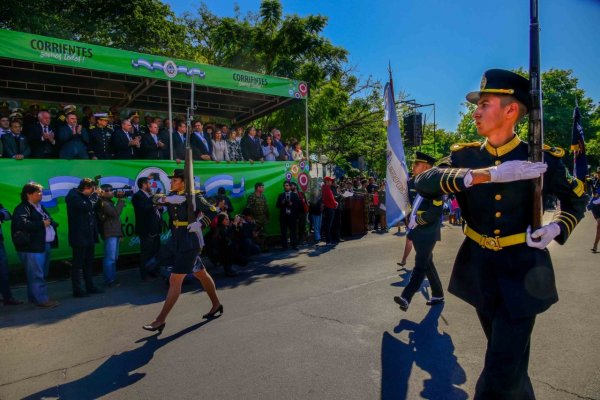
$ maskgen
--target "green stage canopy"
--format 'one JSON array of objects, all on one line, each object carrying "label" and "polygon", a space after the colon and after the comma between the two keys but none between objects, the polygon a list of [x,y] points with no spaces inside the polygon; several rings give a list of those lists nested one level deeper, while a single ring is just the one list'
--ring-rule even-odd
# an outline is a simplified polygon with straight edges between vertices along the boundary
[{"label": "green stage canopy", "polygon": [[78,42],[7,30],[0,30],[0,92],[2,97],[50,102],[86,104],[93,106],[115,106],[151,111],[166,111],[168,104],[168,82],[170,80],[173,112],[185,113],[190,101],[190,89],[192,80],[195,86],[196,114],[229,119],[233,123],[243,124],[289,104],[307,98],[309,88],[305,82],[202,64],[188,61],[122,50]]}]

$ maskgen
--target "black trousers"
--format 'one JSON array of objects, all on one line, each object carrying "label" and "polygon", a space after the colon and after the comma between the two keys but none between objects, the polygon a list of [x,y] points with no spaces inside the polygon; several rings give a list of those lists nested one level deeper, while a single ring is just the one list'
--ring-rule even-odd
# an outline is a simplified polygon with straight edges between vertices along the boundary
[{"label": "black trousers", "polygon": [[281,213],[280,216],[280,224],[281,240],[281,244],[284,249],[288,247],[287,242],[288,234],[288,230],[290,231],[289,233],[291,245],[293,247],[295,247],[297,243],[297,224],[298,218],[297,214],[291,214],[289,215]]},{"label": "black trousers", "polygon": [[443,287],[433,261],[433,255],[432,253],[437,240],[425,240],[417,238],[412,242],[415,249],[415,266],[413,270],[408,284],[403,291],[401,296],[410,303],[413,296],[420,288],[426,275],[430,285],[433,297],[444,297]]},{"label": "black trousers", "polygon": [[325,207],[323,211],[323,217],[322,228],[323,236],[326,242],[330,243],[333,241],[332,234],[332,227],[335,213],[335,209]]},{"label": "black trousers", "polygon": [[[142,279],[146,278],[153,268],[157,266],[157,259],[160,248],[160,234],[152,235],[147,234],[145,235],[140,235],[140,266],[139,264],[140,275]],[[154,257],[156,262],[151,265],[150,266],[150,262]]]},{"label": "black trousers", "polygon": [[511,318],[504,305],[500,305],[492,316],[484,315],[478,311],[478,315],[482,327],[488,340],[484,367],[476,386],[475,400],[534,400],[535,396],[528,373],[528,369],[531,335],[535,321],[535,316],[520,318]]},{"label": "black trousers", "polygon": [[95,289],[92,276],[92,271],[94,256],[94,245],[89,246],[78,246],[72,248],[72,269],[71,273],[73,293],[82,293],[84,292],[81,286],[81,279],[82,275],[85,285],[85,290],[89,292]]},{"label": "black trousers", "polygon": [[341,238],[341,220],[342,212],[340,208],[341,207],[337,207],[334,211],[333,219],[331,227],[331,238],[333,242],[339,242]]}]

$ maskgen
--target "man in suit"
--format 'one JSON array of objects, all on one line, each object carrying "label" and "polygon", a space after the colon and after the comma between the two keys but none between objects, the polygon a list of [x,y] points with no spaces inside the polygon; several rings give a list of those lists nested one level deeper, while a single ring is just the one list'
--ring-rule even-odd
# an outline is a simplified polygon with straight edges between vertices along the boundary
[{"label": "man in suit", "polygon": [[138,153],[141,143],[141,137],[135,135],[130,119],[126,119],[121,122],[121,128],[114,131],[112,139],[114,154],[114,158],[123,160],[139,158]]},{"label": "man in suit", "polygon": [[[68,238],[69,244],[72,249],[72,270],[71,274],[72,280],[73,297],[86,297],[90,294],[102,293],[102,290],[96,287],[93,281],[92,269],[94,257],[94,250],[95,244],[99,242],[98,237],[99,233],[95,208],[99,198],[95,182],[88,178],[81,180],[77,188],[74,188],[69,191],[65,199],[67,207],[68,227]],[[81,286],[81,280],[82,276],[85,283],[85,291]]]},{"label": "man in suit", "polygon": [[97,113],[93,115],[96,119],[96,125],[93,126],[89,134],[90,138],[89,153],[90,158],[95,160],[100,159],[112,159],[113,155],[113,148],[112,143],[113,131],[107,127],[109,121],[107,113]]},{"label": "man in suit", "polygon": [[18,120],[13,120],[10,124],[10,133],[2,136],[3,150],[4,156],[7,158],[12,158],[17,160],[21,160],[25,158],[29,158],[31,155],[31,150],[25,136],[21,134],[22,128],[21,122]]},{"label": "man in suit", "polygon": [[32,158],[49,159],[56,158],[57,154],[56,137],[53,129],[51,125],[51,116],[49,112],[44,109],[37,114],[37,122],[29,126],[29,127],[25,133],[28,141],[32,149]]},{"label": "man in suit", "polygon": [[156,271],[150,269],[151,260],[156,257],[160,249],[160,236],[162,228],[162,207],[154,205],[152,198],[153,194],[148,177],[142,177],[137,180],[138,191],[133,196],[131,200],[134,208],[135,216],[135,232],[140,239],[140,263],[139,268],[142,281],[146,281],[150,277],[157,277]]},{"label": "man in suit", "polygon": [[301,207],[302,207],[300,199],[297,194],[291,191],[291,185],[289,181],[285,181],[283,185],[285,191],[278,196],[277,206],[280,210],[280,220],[281,242],[282,247],[285,251],[288,247],[288,236],[287,231],[290,230],[290,240],[292,249],[297,250],[297,228],[298,214]]},{"label": "man in suit", "polygon": [[147,131],[144,126],[140,125],[139,114],[136,110],[135,112],[131,112],[129,115],[129,119],[131,123],[133,136],[140,136]]},{"label": "man in suit", "polygon": [[143,134],[141,140],[141,155],[143,159],[150,159],[154,160],[167,159],[169,158],[169,149],[166,143],[163,142],[164,138],[159,137],[159,125],[155,122],[150,122],[148,125],[148,132]]},{"label": "man in suit", "polygon": [[[528,79],[507,70],[492,69],[485,72],[479,90],[466,95],[467,100],[476,105],[473,115],[479,135],[485,137],[485,142],[453,144],[445,167],[434,167],[415,177],[415,187],[423,198],[435,199],[444,194],[454,193],[466,220],[465,239],[458,252],[450,280],[449,291],[475,307],[481,324],[488,341],[483,370],[477,384],[474,399],[535,399],[528,371],[531,338],[536,316],[545,311],[558,300],[552,261],[546,247],[553,239],[563,245],[584,214],[586,202],[583,183],[570,175],[561,160],[565,150],[544,146],[544,162],[528,162],[529,146],[515,134],[515,126],[527,113],[531,106]],[[561,207],[550,223],[531,230],[533,215],[533,180],[543,175],[543,195],[556,195],[560,201]]]},{"label": "man in suit", "polygon": [[241,142],[242,155],[244,160],[249,161],[264,161],[263,155],[262,148],[260,141],[256,136],[256,129],[253,127],[249,127],[246,134],[242,139]]},{"label": "man in suit", "polygon": [[60,152],[59,154],[61,159],[88,159],[87,146],[89,142],[88,132],[82,126],[77,124],[77,115],[71,112],[66,115],[65,118],[66,123],[59,128],[58,135],[58,141],[60,145]]},{"label": "man in suit", "polygon": [[187,127],[185,122],[181,121],[176,124],[176,129],[173,133],[171,140],[173,141],[173,155],[175,159],[180,161],[185,159],[185,153],[186,137]]},{"label": "man in suit", "polygon": [[279,155],[278,158],[279,161],[286,161],[287,159],[287,154],[285,150],[285,146],[281,140],[281,132],[277,129],[273,129],[273,142],[276,148]]},{"label": "man in suit", "polygon": [[10,133],[10,121],[7,115],[1,115],[0,113],[0,138],[5,134]]},{"label": "man in suit", "polygon": [[199,120],[194,123],[194,128],[193,132],[191,136],[191,145],[193,150],[193,154],[194,160],[202,160],[207,161],[211,160],[212,148],[212,138],[211,138],[203,132],[203,125]]},{"label": "man in suit", "polygon": [[[433,199],[426,199],[418,195],[413,203],[408,227],[409,231],[407,236],[412,241],[416,251],[415,260],[415,265],[408,284],[404,289],[401,295],[394,297],[395,302],[399,304],[402,310],[406,311],[414,295],[420,288],[426,275],[432,290],[432,296],[427,305],[441,304],[444,300],[442,285],[433,261],[433,250],[437,241],[441,240],[440,228],[443,209],[443,201],[441,196]],[[413,175],[415,176],[432,168],[435,162],[434,158],[421,152],[416,152],[416,156],[413,166]]]}]

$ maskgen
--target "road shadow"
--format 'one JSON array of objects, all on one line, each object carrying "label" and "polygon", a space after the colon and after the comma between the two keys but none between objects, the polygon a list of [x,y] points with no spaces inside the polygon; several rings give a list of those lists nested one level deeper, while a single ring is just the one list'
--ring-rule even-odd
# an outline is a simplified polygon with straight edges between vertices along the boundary
[{"label": "road shadow", "polygon": [[[62,320],[71,318],[79,314],[102,308],[124,306],[140,306],[164,302],[168,286],[164,280],[160,279],[141,283],[138,270],[119,271],[118,278],[122,284],[118,287],[108,289],[103,293],[84,298],[73,298],[70,279],[49,283],[48,290],[51,298],[59,301],[60,305],[53,309],[40,309],[30,304],[0,309],[0,329],[6,327],[16,327],[32,325],[36,326],[53,324]],[[239,275],[233,278],[225,277],[222,268],[207,264],[207,269],[215,281],[217,288],[233,288],[241,286],[248,286],[263,280],[278,277],[286,277],[301,272],[305,267],[289,260],[296,255],[288,253],[284,254],[270,253],[259,256],[253,259],[244,267],[239,267]],[[202,292],[203,290],[198,280],[192,277],[182,286],[182,293],[195,292]],[[26,298],[26,286],[12,290],[17,298]],[[99,283],[102,278],[95,276],[94,281]]]},{"label": "road shadow", "polygon": [[[409,270],[404,267],[401,267],[399,276],[401,279],[400,281],[392,283],[391,286],[397,287],[401,287],[403,288],[407,286],[410,280],[410,276],[412,275],[412,270]],[[428,289],[430,287],[429,282],[426,277],[419,290],[425,299],[426,300],[430,300],[430,295]]]},{"label": "road shadow", "polygon": [[158,333],[139,340],[134,343],[145,343],[140,347],[111,356],[90,374],[74,381],[50,387],[25,397],[24,400],[36,400],[48,398],[57,398],[63,400],[73,399],[80,400],[90,400],[109,395],[113,392],[133,384],[143,379],[146,374],[137,372],[132,373],[149,363],[157,350],[181,337],[198,329],[211,321],[205,320],[182,330],[168,337],[160,338]]},{"label": "road shadow", "polygon": [[383,333],[381,360],[382,364],[381,393],[381,400],[396,400],[407,399],[408,390],[413,364],[431,376],[423,382],[423,388],[419,395],[424,399],[441,400],[463,400],[468,398],[467,393],[457,386],[466,383],[466,373],[459,364],[454,352],[455,348],[451,338],[446,332],[440,333],[438,329],[438,322],[443,309],[443,304],[431,308],[420,323],[402,319],[393,331],[397,334],[408,330],[409,343],[405,343],[388,332]]}]

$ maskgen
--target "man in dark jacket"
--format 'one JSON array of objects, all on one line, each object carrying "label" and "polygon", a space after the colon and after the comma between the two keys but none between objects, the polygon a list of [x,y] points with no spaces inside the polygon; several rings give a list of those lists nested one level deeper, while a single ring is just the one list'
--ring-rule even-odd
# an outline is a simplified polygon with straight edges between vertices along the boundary
[{"label": "man in dark jacket", "polygon": [[25,136],[21,134],[22,128],[21,122],[17,120],[14,120],[10,122],[11,132],[2,136],[3,150],[5,157],[20,160],[31,157],[31,150]]},{"label": "man in dark jacket", "polygon": [[176,126],[176,130],[174,130],[171,139],[173,142],[173,156],[175,160],[185,160],[185,148],[187,137],[186,139],[187,128],[185,122],[178,122]]},{"label": "man in dark jacket", "polygon": [[[441,218],[443,210],[443,201],[441,196],[433,199],[425,199],[418,194],[413,204],[408,227],[409,231],[407,236],[413,243],[415,250],[415,265],[408,284],[404,289],[401,295],[393,298],[402,310],[406,311],[414,295],[420,288],[426,275],[432,290],[432,296],[427,305],[441,304],[444,300],[442,285],[433,261],[433,250],[437,241],[441,240]],[[413,175],[415,176],[432,168],[435,162],[435,158],[420,152],[416,152],[416,156],[413,166]]]},{"label": "man in dark jacket", "polygon": [[212,138],[207,134],[203,132],[203,125],[199,120],[194,123],[194,128],[190,138],[190,144],[192,147],[194,160],[210,161],[212,152]]},{"label": "man in dark jacket", "polygon": [[93,115],[96,119],[96,125],[91,127],[89,132],[90,142],[88,149],[89,157],[92,159],[98,159],[103,160],[108,159],[112,159],[114,151],[113,150],[112,141],[113,131],[108,126],[108,113],[97,113]]},{"label": "man in dark jacket", "polygon": [[157,277],[157,272],[149,270],[151,262],[157,255],[160,249],[160,236],[162,228],[162,207],[154,205],[152,198],[153,194],[148,177],[140,177],[137,182],[138,190],[133,196],[131,200],[134,208],[135,216],[135,232],[138,236],[140,240],[140,261],[139,268],[142,281],[146,281],[150,277]]},{"label": "man in dark jacket", "polygon": [[112,201],[114,194],[113,186],[109,184],[105,184],[100,187],[102,191],[100,199],[97,205],[97,214],[101,225],[99,230],[104,241],[104,248],[103,271],[105,285],[108,287],[119,285],[116,275],[117,263],[119,252],[119,244],[122,234],[120,216],[125,205],[122,197],[118,197],[116,204]]},{"label": "man in dark jacket", "polygon": [[66,116],[66,123],[59,128],[58,135],[58,140],[60,147],[60,159],[89,159],[87,147],[89,142],[89,136],[87,130],[80,125],[77,124],[77,116],[73,113],[68,113]]},{"label": "man in dark jacket", "polygon": [[262,161],[265,159],[263,157],[262,146],[259,139],[256,136],[256,129],[253,127],[249,127],[247,130],[246,135],[242,138],[240,143],[242,152],[243,159],[246,161]]},{"label": "man in dark jacket", "polygon": [[15,209],[13,213],[14,218],[11,227],[11,235],[19,257],[26,270],[27,276],[28,297],[30,302],[42,308],[52,308],[57,306],[58,302],[49,299],[47,291],[46,277],[49,269],[51,248],[57,248],[58,240],[56,229],[58,225],[50,216],[47,210],[41,205],[42,195],[42,186],[36,183],[27,183],[21,191],[21,202]]},{"label": "man in dark jacket", "polygon": [[48,159],[49,158],[57,158],[57,143],[53,127],[51,125],[51,116],[49,112],[45,110],[38,112],[38,121],[28,127],[28,128],[25,132],[28,142],[32,149],[32,158]]},{"label": "man in dark jacket", "polygon": [[121,129],[116,129],[112,138],[114,153],[114,158],[123,160],[139,158],[138,153],[141,143],[141,136],[136,135],[131,124],[130,120],[126,119],[121,122]]},{"label": "man in dark jacket", "polygon": [[24,303],[14,298],[10,289],[8,273],[8,262],[4,245],[4,237],[1,228],[1,224],[7,221],[11,220],[11,215],[7,209],[5,209],[0,203],[0,292],[2,295],[4,305],[18,305]]},{"label": "man in dark jacket", "polygon": [[[99,199],[99,195],[96,189],[96,184],[93,180],[86,178],[79,183],[78,187],[70,190],[65,199],[67,207],[68,225],[68,234],[69,244],[72,248],[73,253],[72,268],[72,288],[74,297],[85,297],[90,294],[99,293],[103,292],[94,285],[92,274],[92,267],[94,256],[94,248],[96,243],[98,243],[98,233],[97,220],[95,212],[95,206]],[[81,286],[81,280],[82,274],[85,284],[85,292]]]},{"label": "man in dark jacket", "polygon": [[297,250],[297,223],[299,210],[302,207],[301,202],[297,194],[291,191],[291,186],[289,180],[283,183],[284,188],[284,192],[278,195],[277,206],[280,210],[281,245],[284,250],[288,248],[288,236],[287,231],[290,230],[290,237],[291,247],[295,250]]},{"label": "man in dark jacket", "polygon": [[168,136],[164,137],[159,133],[159,128],[157,122],[150,122],[147,127],[148,131],[142,135],[141,142],[141,157],[144,159],[154,160],[169,159],[169,153],[170,149],[169,147]]}]

